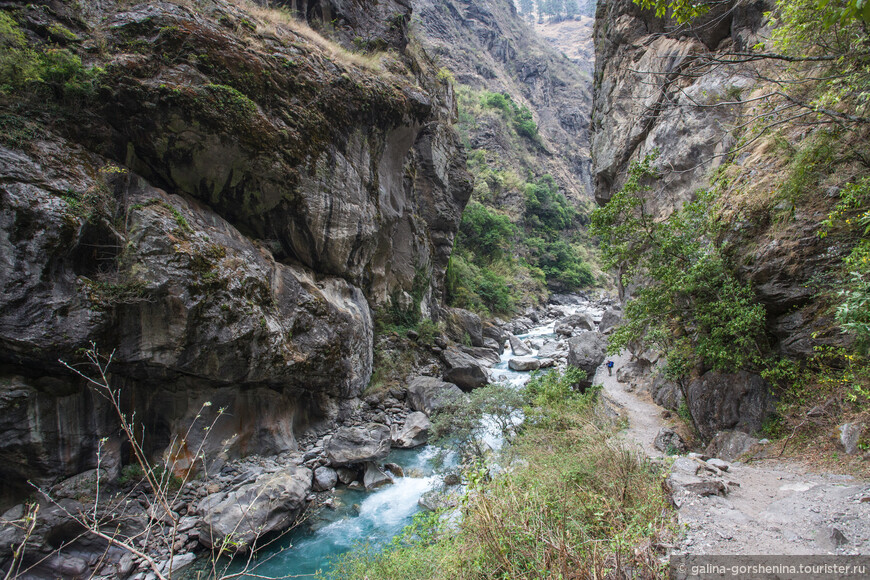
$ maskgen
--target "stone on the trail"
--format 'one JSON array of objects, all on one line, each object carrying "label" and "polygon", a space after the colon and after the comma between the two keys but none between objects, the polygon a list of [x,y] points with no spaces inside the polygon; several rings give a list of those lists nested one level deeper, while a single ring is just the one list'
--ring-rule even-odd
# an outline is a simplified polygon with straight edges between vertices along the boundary
[{"label": "stone on the trail", "polygon": [[580,382],[581,389],[585,389],[592,384],[592,380],[597,368],[604,362],[606,351],[606,340],[600,333],[592,331],[580,331],[568,340],[569,349],[568,364],[586,371],[587,379]]},{"label": "stone on the trail", "polygon": [[699,462],[687,457],[677,457],[674,461],[671,467],[672,472],[680,472],[692,475],[696,475],[700,468]]},{"label": "stone on the trail", "polygon": [[486,385],[489,381],[489,376],[485,367],[474,358],[456,348],[450,347],[441,354],[441,358],[445,364],[446,368],[443,379],[458,386],[462,390],[469,391]]},{"label": "stone on the trail", "polygon": [[833,551],[840,547],[849,543],[848,539],[840,530],[835,527],[827,527],[820,530],[816,538],[816,542],[823,548],[830,551]]},{"label": "stone on the trail", "polygon": [[686,443],[678,433],[672,429],[663,426],[656,436],[654,442],[654,447],[660,451],[670,455],[687,453],[688,447]]},{"label": "stone on the trail", "polygon": [[395,463],[384,463],[384,469],[388,471],[396,477],[404,477],[404,472],[403,468],[399,465]]},{"label": "stone on the trail", "polygon": [[417,377],[411,383],[408,388],[407,400],[410,407],[416,411],[421,411],[430,416],[435,412],[456,405],[465,398],[465,394],[454,384],[446,382],[433,377]]},{"label": "stone on the trail", "polygon": [[532,357],[519,357],[517,358],[511,358],[508,364],[509,368],[516,371],[530,371],[537,370],[541,367],[541,363],[539,359]]},{"label": "stone on the trail", "polygon": [[577,313],[562,318],[556,321],[554,325],[554,331],[557,335],[570,337],[577,332],[582,330],[591,331],[595,330],[595,324],[592,317],[589,313]]},{"label": "stone on the trail", "polygon": [[313,487],[314,491],[325,491],[333,488],[337,484],[338,478],[337,471],[327,466],[321,466],[314,470],[314,482]]},{"label": "stone on the trail", "polygon": [[425,444],[428,439],[428,434],[431,427],[431,424],[427,416],[422,412],[417,411],[409,414],[406,419],[404,425],[393,440],[393,447],[408,449]]},{"label": "stone on the trail", "polygon": [[207,496],[200,501],[198,510],[203,519],[199,526],[199,542],[209,549],[222,544],[231,552],[246,552],[254,541],[263,534],[288,528],[303,509],[312,484],[312,471],[303,467],[289,467],[281,472],[262,475],[254,482],[243,485],[227,493],[220,492],[215,496]]},{"label": "stone on the trail", "polygon": [[530,356],[533,354],[531,349],[530,349],[517,337],[511,334],[508,338],[511,347],[512,353],[516,356]]},{"label": "stone on the trail", "polygon": [[617,383],[637,383],[644,375],[648,370],[648,365],[638,361],[633,362],[629,362],[617,369],[616,374]]},{"label": "stone on the trail", "polygon": [[339,467],[336,471],[337,476],[339,481],[344,484],[348,485],[357,479],[358,473],[356,469],[345,467]]},{"label": "stone on the trail", "polygon": [[601,322],[599,323],[598,330],[602,333],[608,333],[618,324],[622,317],[622,310],[617,307],[610,307],[605,310],[602,316]]},{"label": "stone on the trail", "polygon": [[458,506],[458,501],[456,497],[436,490],[430,490],[423,494],[418,501],[418,505],[426,511],[434,512],[443,509],[452,508]]},{"label": "stone on the trail", "polygon": [[759,375],[743,371],[730,374],[710,371],[690,383],[687,389],[687,402],[701,437],[705,439],[711,437],[719,431],[732,429],[749,433],[760,431],[764,420],[774,409],[774,401],[770,393],[768,384]]},{"label": "stone on the trail", "polygon": [[684,401],[684,397],[682,391],[676,383],[667,379],[662,375],[657,375],[653,380],[650,389],[650,394],[656,404],[669,410],[676,411],[681,407]]},{"label": "stone on the trail", "polygon": [[444,318],[447,334],[454,340],[461,343],[468,338],[473,346],[480,347],[484,346],[482,322],[478,315],[465,309],[457,308],[446,308]]},{"label": "stone on the trail", "polygon": [[839,447],[848,455],[856,455],[859,451],[858,444],[864,429],[863,424],[857,423],[845,423],[836,428],[835,433],[835,440]]},{"label": "stone on the trail", "polygon": [[706,463],[724,472],[728,471],[730,467],[729,463],[719,458],[713,458],[706,460]]},{"label": "stone on the trail", "polygon": [[385,485],[393,483],[393,479],[382,470],[373,462],[367,462],[365,466],[365,471],[363,481],[366,490],[372,490]]},{"label": "stone on the trail", "polygon": [[666,480],[666,484],[671,494],[674,494],[684,490],[703,497],[715,495],[724,496],[728,494],[728,488],[723,482],[715,479],[708,479],[689,474],[679,471],[675,471],[670,474]]},{"label": "stone on the trail", "polygon": [[344,466],[383,459],[389,452],[391,446],[390,429],[385,425],[374,423],[370,423],[364,426],[339,428],[323,445],[328,459],[332,466]]},{"label": "stone on the trail", "polygon": [[716,434],[706,448],[705,453],[712,457],[716,457],[725,461],[732,462],[738,459],[743,455],[750,451],[755,444],[759,443],[757,439],[741,431],[724,431]]}]

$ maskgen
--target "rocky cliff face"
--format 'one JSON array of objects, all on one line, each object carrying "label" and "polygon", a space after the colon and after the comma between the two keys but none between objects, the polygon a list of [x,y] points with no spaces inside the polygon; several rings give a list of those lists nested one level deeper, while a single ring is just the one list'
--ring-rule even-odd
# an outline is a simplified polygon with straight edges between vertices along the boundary
[{"label": "rocky cliff face", "polygon": [[506,146],[504,137],[489,127],[480,127],[471,138],[471,148],[493,151],[503,158],[509,168],[525,167],[538,176],[550,172],[573,201],[585,200],[591,193],[589,142],[589,113],[591,93],[588,75],[575,63],[552,47],[519,17],[512,1],[481,2],[476,0],[414,0],[415,19],[419,19],[424,44],[433,56],[456,76],[457,82],[475,89],[508,93],[519,103],[527,103],[534,112],[545,147],[520,155]]},{"label": "rocky cliff face", "polygon": [[297,434],[323,418],[332,418],[369,383],[372,360],[372,309],[394,301],[404,308],[437,309],[446,262],[470,187],[458,139],[450,124],[455,108],[449,84],[438,82],[426,53],[408,46],[409,6],[402,2],[309,3],[301,7],[314,24],[329,22],[338,41],[364,38],[369,54],[353,54],[284,14],[252,3],[217,0],[190,7],[184,2],[13,5],[2,8],[18,25],[32,53],[64,58],[69,65],[58,81],[26,82],[0,98],[4,126],[11,129],[0,150],[0,288],[0,476],[13,487],[32,478],[41,484],[94,466],[98,439],[109,437],[107,463],[115,469],[122,456],[116,417],[106,403],[57,361],[77,363],[92,341],[106,354],[114,350],[110,380],[145,429],[150,450],[159,450],[189,426],[204,402],[211,417],[226,408],[207,444],[232,456],[293,448]]},{"label": "rocky cliff face", "polygon": [[[692,27],[679,27],[640,8],[629,0],[599,1],[595,29],[596,57],[592,122],[593,175],[596,201],[603,203],[621,188],[628,165],[656,149],[660,151],[660,164],[669,169],[656,201],[664,213],[691,197],[694,191],[709,184],[708,173],[723,162],[734,141],[729,131],[740,112],[739,95],[754,84],[749,67],[727,66],[698,68],[695,56],[733,50],[742,51],[758,43],[764,12],[770,8],[763,2],[730,2],[717,7]],[[737,106],[711,106],[737,100]]]},{"label": "rocky cliff face", "polygon": [[[845,182],[862,171],[846,162],[818,162],[818,176],[795,185],[795,175],[802,171],[801,148],[811,151],[816,127],[780,117],[765,117],[775,106],[762,96],[772,90],[763,78],[780,74],[765,62],[726,64],[716,61],[728,53],[750,52],[755,44],[771,39],[764,13],[772,8],[765,2],[730,2],[719,6],[691,27],[678,27],[625,0],[599,2],[595,31],[596,59],[592,144],[596,200],[603,205],[624,185],[629,164],[656,150],[662,177],[648,194],[649,207],[663,217],[713,183],[719,196],[719,217],[724,227],[720,242],[737,277],[750,286],[757,301],[765,307],[769,357],[806,361],[817,354],[817,346],[845,344],[848,339],[832,321],[829,288],[837,288],[842,261],[854,241],[834,240],[818,235],[823,222],[833,207]],[[743,396],[711,387],[712,381],[699,381],[695,393],[704,421],[726,415],[708,404],[710,397],[718,397],[718,404],[731,404]],[[761,383],[749,389],[754,381],[743,381],[753,398],[770,387]]]}]

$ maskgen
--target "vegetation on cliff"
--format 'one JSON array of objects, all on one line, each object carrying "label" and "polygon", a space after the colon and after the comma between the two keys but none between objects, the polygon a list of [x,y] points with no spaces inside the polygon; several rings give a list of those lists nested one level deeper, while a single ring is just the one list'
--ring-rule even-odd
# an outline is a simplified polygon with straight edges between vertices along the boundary
[{"label": "vegetation on cliff", "polygon": [[[779,400],[777,415],[768,420],[768,433],[789,441],[798,436],[830,449],[831,433],[840,422],[862,423],[870,414],[870,362],[867,358],[870,293],[870,151],[867,146],[870,120],[866,115],[870,80],[865,14],[856,2],[806,2],[779,2],[768,16],[772,31],[766,39],[746,49],[703,52],[688,59],[681,72],[688,80],[730,66],[752,81],[749,91],[735,85],[721,99],[691,100],[686,107],[738,113],[730,132],[734,144],[710,179],[710,187],[670,211],[659,203],[668,189],[669,168],[652,154],[635,159],[608,204],[594,212],[592,222],[608,263],[617,267],[623,285],[632,289],[625,324],[611,338],[611,348],[654,346],[665,353],[670,376],[686,380],[710,369],[758,371],[772,384]],[[714,8],[713,4],[636,0],[637,4],[685,24]]]}]

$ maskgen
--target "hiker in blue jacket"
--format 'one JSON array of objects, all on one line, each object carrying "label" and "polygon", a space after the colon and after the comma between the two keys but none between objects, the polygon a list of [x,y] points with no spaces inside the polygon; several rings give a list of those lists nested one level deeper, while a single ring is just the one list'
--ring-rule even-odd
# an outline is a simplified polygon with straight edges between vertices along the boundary
[{"label": "hiker in blue jacket", "polygon": [[608,360],[606,364],[608,371],[608,375],[611,376],[612,374],[612,369],[614,365],[613,361],[612,360]]}]

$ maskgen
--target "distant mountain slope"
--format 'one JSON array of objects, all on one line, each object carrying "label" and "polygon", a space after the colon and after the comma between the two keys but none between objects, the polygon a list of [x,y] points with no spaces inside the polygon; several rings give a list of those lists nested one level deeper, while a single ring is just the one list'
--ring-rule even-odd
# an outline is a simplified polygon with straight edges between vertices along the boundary
[{"label": "distant mountain slope", "polygon": [[527,105],[532,111],[540,133],[542,146],[514,152],[494,136],[482,132],[471,135],[475,146],[497,152],[505,163],[530,171],[537,177],[550,173],[568,197],[576,202],[591,197],[589,138],[589,120],[591,109],[591,76],[538,35],[521,17],[510,0],[413,0],[413,22],[428,53],[455,75],[457,83],[474,89],[508,93],[517,104]]}]

